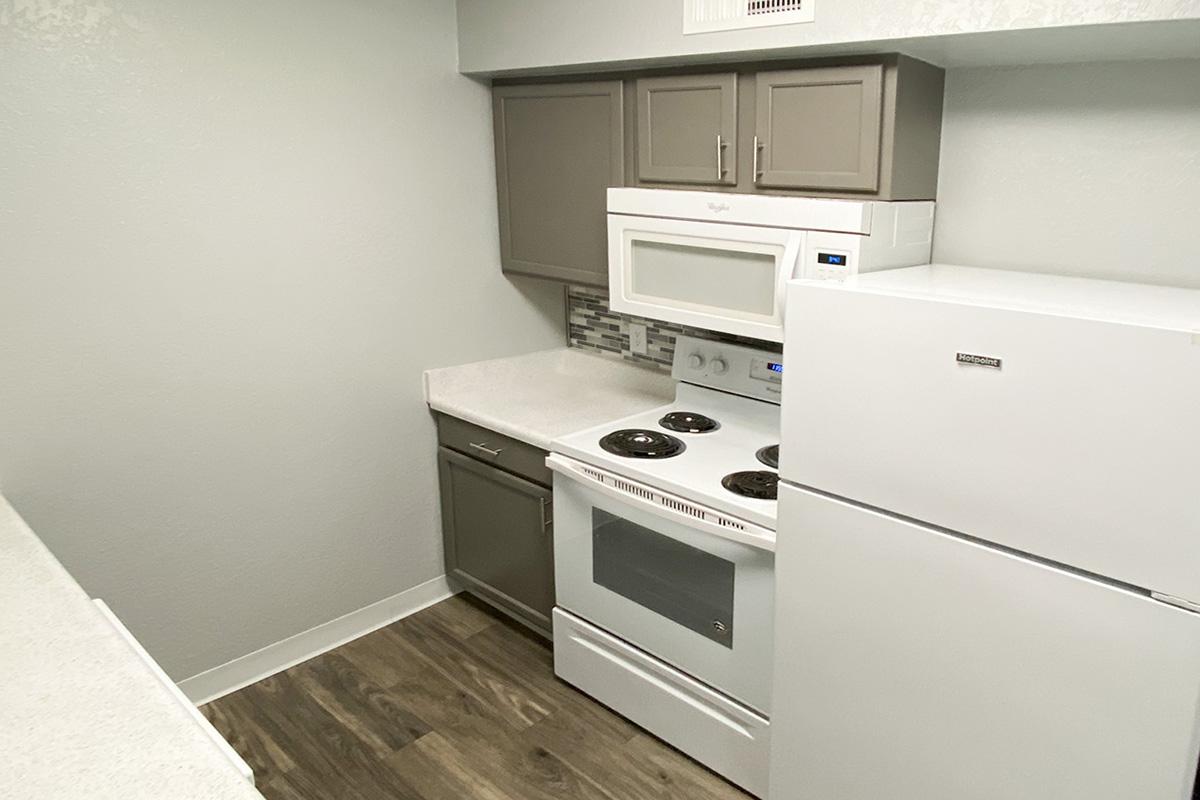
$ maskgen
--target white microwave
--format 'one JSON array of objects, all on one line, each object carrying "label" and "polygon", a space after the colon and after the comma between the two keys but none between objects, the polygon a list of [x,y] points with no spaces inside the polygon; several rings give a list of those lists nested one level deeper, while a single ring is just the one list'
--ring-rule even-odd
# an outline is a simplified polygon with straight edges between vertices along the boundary
[{"label": "white microwave", "polygon": [[783,342],[785,283],[795,277],[842,280],[855,273],[930,263],[934,202],[885,202],[630,188],[609,188],[608,205],[610,307],[615,311],[763,340]]}]

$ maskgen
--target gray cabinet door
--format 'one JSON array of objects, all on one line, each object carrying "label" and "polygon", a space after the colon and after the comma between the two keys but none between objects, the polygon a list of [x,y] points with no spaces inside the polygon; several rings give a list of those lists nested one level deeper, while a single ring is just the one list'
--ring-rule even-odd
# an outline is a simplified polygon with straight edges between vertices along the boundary
[{"label": "gray cabinet door", "polygon": [[642,182],[734,185],[737,179],[737,73],[714,75],[691,75],[645,78],[636,81],[637,115],[638,180]]},{"label": "gray cabinet door", "polygon": [[758,73],[756,84],[756,185],[770,187],[873,192],[879,189],[883,93],[883,65],[866,65]]},{"label": "gray cabinet door", "polygon": [[606,189],[624,184],[624,151],[622,83],[618,81],[496,87],[493,92],[502,268],[507,271],[607,287]]},{"label": "gray cabinet door", "polygon": [[553,537],[551,513],[552,490],[443,447],[438,450],[446,567],[448,573],[459,579],[471,590],[549,635],[551,612],[554,606]]}]

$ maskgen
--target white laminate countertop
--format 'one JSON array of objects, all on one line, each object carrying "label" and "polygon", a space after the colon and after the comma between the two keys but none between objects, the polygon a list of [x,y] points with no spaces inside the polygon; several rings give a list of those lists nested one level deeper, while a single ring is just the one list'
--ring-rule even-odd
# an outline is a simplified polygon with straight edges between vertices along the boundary
[{"label": "white laminate countertop", "polygon": [[0,496],[0,798],[16,800],[263,800],[128,644],[4,498]]},{"label": "white laminate countertop", "polygon": [[547,450],[556,437],[665,405],[674,398],[674,382],[668,374],[574,348],[565,347],[529,354],[425,371],[425,398],[433,409]]}]

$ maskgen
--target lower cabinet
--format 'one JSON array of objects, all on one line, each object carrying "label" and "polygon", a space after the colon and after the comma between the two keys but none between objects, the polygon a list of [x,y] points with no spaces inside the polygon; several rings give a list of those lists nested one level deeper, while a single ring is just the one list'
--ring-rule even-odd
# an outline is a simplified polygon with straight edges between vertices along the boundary
[{"label": "lower cabinet", "polygon": [[547,637],[551,636],[551,614],[555,601],[551,488],[443,445],[439,449],[439,466],[446,569],[464,588]]}]

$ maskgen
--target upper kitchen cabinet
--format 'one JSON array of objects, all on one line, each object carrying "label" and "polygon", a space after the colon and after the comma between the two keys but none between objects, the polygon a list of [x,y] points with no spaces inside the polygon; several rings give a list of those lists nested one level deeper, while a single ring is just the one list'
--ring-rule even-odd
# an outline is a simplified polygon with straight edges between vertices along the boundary
[{"label": "upper kitchen cabinet", "polygon": [[641,78],[635,81],[637,120],[637,180],[643,183],[671,183],[713,185],[735,185],[737,181],[737,72],[714,75],[685,75]]},{"label": "upper kitchen cabinet", "polygon": [[606,188],[624,184],[624,130],[621,80],[496,87],[493,92],[502,266],[505,271],[594,285],[607,285]]},{"label": "upper kitchen cabinet", "polygon": [[698,68],[622,73],[617,80],[567,81],[557,77],[538,84],[497,86],[493,90],[501,252],[503,270],[587,285],[608,286],[607,187],[632,186],[887,200],[928,200],[936,198],[944,75],[941,69],[905,56],[887,55],[777,67],[773,62],[737,65],[721,73],[696,72]]},{"label": "upper kitchen cabinet", "polygon": [[754,138],[751,144],[752,182],[755,189],[872,197],[885,200],[933,199],[936,195],[944,74],[940,69],[906,57],[892,57],[883,63],[758,72],[755,78]]},{"label": "upper kitchen cabinet", "polygon": [[883,93],[883,65],[868,65],[759,73],[756,82],[757,109],[754,146],[757,151],[756,184],[770,187],[875,192],[879,189]]}]

